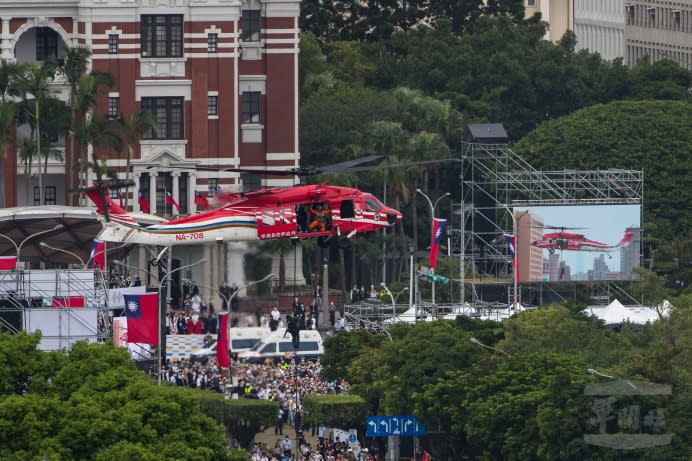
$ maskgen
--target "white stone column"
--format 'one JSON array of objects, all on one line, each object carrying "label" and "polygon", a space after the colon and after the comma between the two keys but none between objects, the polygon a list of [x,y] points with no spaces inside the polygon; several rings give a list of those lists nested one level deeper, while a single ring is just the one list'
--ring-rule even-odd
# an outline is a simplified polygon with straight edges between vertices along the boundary
[{"label": "white stone column", "polygon": [[73,18],[73,22],[71,38],[71,47],[75,47],[79,45],[79,21],[77,17]]},{"label": "white stone column", "polygon": [[196,175],[193,171],[188,174],[188,185],[187,189],[188,193],[188,210],[189,214],[194,214],[197,210],[197,208],[194,201],[196,188]]},{"label": "white stone column", "polygon": [[[245,255],[248,251],[248,245],[244,242],[233,242],[227,244],[226,265],[227,269],[226,273],[228,278],[227,282],[231,285],[234,283],[239,287],[244,287],[246,283],[244,272],[244,263]],[[243,288],[237,296],[245,296],[245,291]]]},{"label": "white stone column", "polygon": [[132,201],[132,210],[136,212],[140,212],[141,211],[139,203],[140,183],[139,175],[137,172],[133,172],[133,177],[134,185]]},{"label": "white stone column", "polygon": [[[203,247],[203,258],[206,260],[203,264],[202,271],[203,279],[200,283],[204,285],[209,285],[204,287],[199,287],[202,291],[204,299],[208,301],[211,300],[211,283],[210,283],[213,265],[212,264],[212,255],[211,246],[216,244],[205,244]],[[219,307],[215,304],[215,310],[218,311]]]},{"label": "white stone column", "polygon": [[[171,194],[174,200],[179,204],[179,184],[180,172],[175,171],[171,173],[172,181],[172,189]],[[171,213],[174,214],[174,213],[180,215],[179,211],[174,207],[176,206],[171,205]]]},{"label": "white stone column", "polygon": [[3,17],[2,20],[2,32],[1,41],[2,39],[1,58],[4,60],[8,60],[12,61],[14,58],[12,51],[11,41],[12,37],[10,33],[10,22],[11,18]]},{"label": "white stone column", "polygon": [[150,187],[149,192],[150,214],[156,214],[158,210],[157,211],[156,189],[156,185],[157,173],[152,170],[149,174],[149,183]]},{"label": "white stone column", "polygon": [[[294,250],[286,251],[284,254],[285,273],[286,281],[285,279],[286,286],[305,286],[307,283],[302,270],[302,245],[298,242]],[[279,274],[280,260],[280,256],[277,252],[272,259],[272,272],[278,278]]]}]

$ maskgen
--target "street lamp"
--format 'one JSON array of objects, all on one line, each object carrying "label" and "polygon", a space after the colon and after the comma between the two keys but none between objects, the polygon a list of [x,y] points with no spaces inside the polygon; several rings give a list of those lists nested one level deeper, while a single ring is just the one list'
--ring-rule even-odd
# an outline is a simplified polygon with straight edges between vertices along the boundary
[{"label": "street lamp", "polygon": [[20,254],[22,246],[29,240],[37,236],[57,230],[63,227],[62,223],[57,225],[50,229],[44,230],[28,236],[18,245],[10,238],[4,234],[0,234],[0,237],[4,238],[10,242],[15,247],[17,260],[19,261]]},{"label": "street lamp", "polygon": [[[427,201],[430,207],[431,213],[431,229],[434,222],[435,214],[435,210],[440,200],[450,195],[449,191],[445,193],[441,196],[433,203],[427,194],[424,193],[421,189],[417,188],[416,192],[424,197]],[[436,281],[432,280],[432,303],[435,307],[435,282]],[[433,274],[434,272],[434,268],[432,268]]]},{"label": "street lamp", "polygon": [[[162,329],[161,294],[163,284],[176,272],[202,263],[207,260],[203,258],[197,262],[182,266],[166,273],[160,282],[158,288],[158,296],[159,300],[158,305],[158,349],[159,347],[158,356],[158,369],[157,384],[161,385],[162,346],[161,348],[162,340]],[[167,307],[170,300],[166,299]]]},{"label": "street lamp", "polygon": [[85,266],[85,262],[84,261],[81,257],[74,253],[68,250],[58,248],[54,247],[51,246],[44,241],[42,241],[38,244],[41,246],[55,251],[66,253],[78,259],[83,267]]},{"label": "street lamp", "polygon": [[[275,277],[275,274],[271,273],[259,280],[250,282],[244,286],[240,287],[229,296],[228,297],[224,296],[219,290],[219,295],[225,302],[228,307],[228,310],[230,310],[230,304],[232,299],[239,293],[241,289],[245,289],[253,285],[261,283],[271,278]],[[213,292],[215,289],[209,285],[200,284],[188,279],[183,279],[184,281],[197,286],[208,289]]]},{"label": "street lamp", "polygon": [[509,356],[510,354],[503,350],[495,348],[491,346],[484,344],[474,337],[472,337],[471,339],[470,337],[470,342],[487,349],[495,351],[506,355]]},{"label": "street lamp", "polygon": [[384,282],[381,282],[380,285],[390,297],[392,303],[393,315],[393,321],[396,321],[397,317],[396,308],[396,304],[399,296],[403,293],[407,291],[408,291],[408,287],[404,287],[395,297],[389,289]]}]

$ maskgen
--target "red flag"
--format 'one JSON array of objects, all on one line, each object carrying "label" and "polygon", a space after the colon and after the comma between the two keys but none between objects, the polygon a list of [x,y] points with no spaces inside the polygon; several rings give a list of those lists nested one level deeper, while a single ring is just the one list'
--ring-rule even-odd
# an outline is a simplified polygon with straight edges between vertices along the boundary
[{"label": "red flag", "polygon": [[56,308],[81,308],[85,307],[85,300],[84,296],[53,296],[51,300],[51,307]]},{"label": "red flag", "polygon": [[104,270],[105,264],[105,242],[98,240],[93,240],[91,253],[86,265],[88,269],[89,268],[94,268],[98,267],[100,270]]},{"label": "red flag", "polygon": [[15,256],[0,256],[0,270],[8,271],[16,268],[17,257]]},{"label": "red flag", "polygon": [[140,208],[143,213],[150,213],[150,205],[148,200],[147,200],[142,192],[139,193],[139,198],[138,200]]},{"label": "red flag", "polygon": [[177,211],[180,212],[180,206],[176,200],[174,199],[169,191],[166,191],[165,196],[165,203],[176,207]]},{"label": "red flag", "polygon": [[228,341],[228,312],[223,312],[218,315],[218,327],[216,351],[217,364],[222,368],[230,368],[230,361]]},{"label": "red flag", "polygon": [[134,343],[144,343],[152,345],[158,345],[158,293],[147,293],[135,295],[123,295],[127,319],[127,342]]},{"label": "red flag", "polygon": [[446,219],[434,218],[432,232],[430,254],[430,268],[434,270],[436,266],[437,255],[439,247],[443,237],[446,223]]},{"label": "red flag", "polygon": [[206,196],[202,193],[196,190],[195,195],[194,202],[197,207],[201,209],[205,209],[209,207],[209,202]]}]

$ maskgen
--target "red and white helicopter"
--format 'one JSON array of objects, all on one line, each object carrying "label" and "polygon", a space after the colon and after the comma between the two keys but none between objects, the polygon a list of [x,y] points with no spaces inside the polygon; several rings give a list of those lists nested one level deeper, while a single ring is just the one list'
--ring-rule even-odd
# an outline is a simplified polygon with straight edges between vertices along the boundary
[{"label": "red and white helicopter", "polygon": [[[97,206],[97,212],[106,217],[103,229],[97,238],[109,242],[132,243],[165,246],[215,242],[253,241],[292,238],[318,238],[319,246],[327,246],[334,238],[344,247],[356,235],[380,230],[398,223],[403,218],[400,212],[384,205],[373,195],[354,188],[325,185],[299,185],[261,189],[251,192],[224,194],[225,203],[215,209],[146,226],[140,224],[104,192],[105,188],[122,187],[122,184],[106,186],[96,184],[83,190]],[[307,174],[316,174],[311,170]]]},{"label": "red and white helicopter", "polygon": [[628,244],[632,239],[635,234],[631,231],[626,231],[622,239],[617,243],[613,245],[608,244],[588,239],[584,235],[566,232],[566,227],[544,226],[541,228],[559,230],[556,232],[545,233],[540,239],[532,241],[530,245],[540,248],[548,250],[551,255],[557,250],[600,252],[608,252],[622,247]]}]

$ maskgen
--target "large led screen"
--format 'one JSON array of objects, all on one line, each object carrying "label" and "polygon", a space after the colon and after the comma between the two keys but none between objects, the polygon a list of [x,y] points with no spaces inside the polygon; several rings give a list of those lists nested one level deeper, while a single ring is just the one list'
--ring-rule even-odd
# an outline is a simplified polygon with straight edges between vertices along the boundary
[{"label": "large led screen", "polygon": [[518,207],[514,208],[516,243],[520,278],[522,282],[564,282],[610,280],[635,280],[639,277],[634,270],[641,265],[641,207],[637,205],[600,205],[596,206],[564,206]]}]

